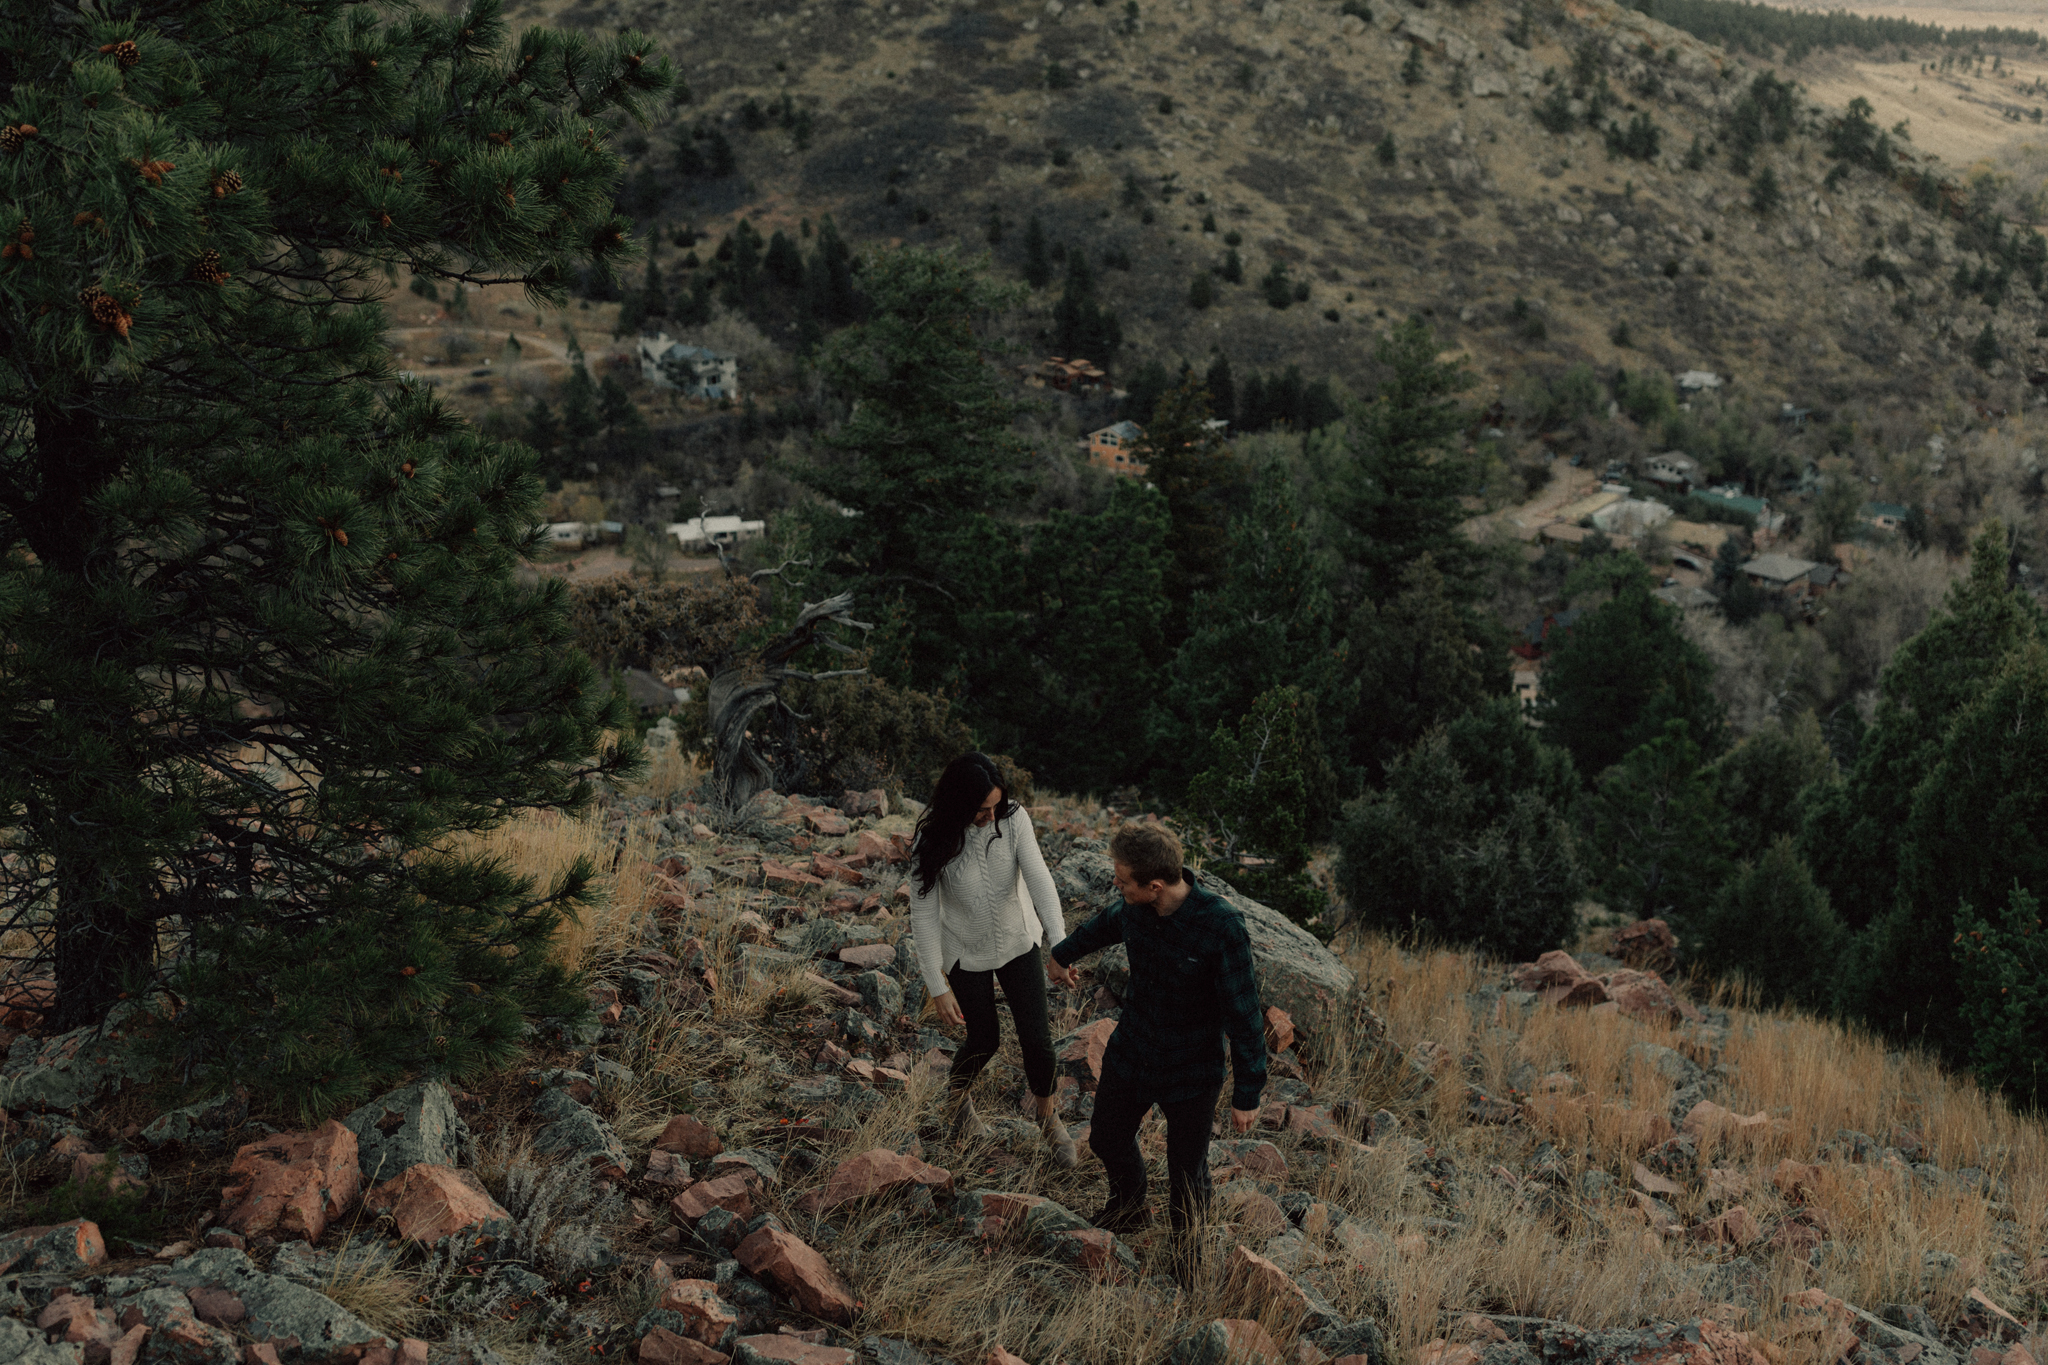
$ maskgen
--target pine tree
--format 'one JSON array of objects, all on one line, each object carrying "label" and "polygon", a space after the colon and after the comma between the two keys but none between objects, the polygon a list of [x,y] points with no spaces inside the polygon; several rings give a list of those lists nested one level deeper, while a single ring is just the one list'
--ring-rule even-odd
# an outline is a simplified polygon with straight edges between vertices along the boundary
[{"label": "pine tree", "polygon": [[820,220],[817,232],[817,243],[806,270],[806,307],[811,317],[823,327],[845,326],[859,319],[863,308],[855,281],[852,255],[829,214]]},{"label": "pine tree", "polygon": [[1227,356],[1219,352],[1206,371],[1203,383],[1209,395],[1212,416],[1228,423],[1234,422],[1237,414],[1236,390]]},{"label": "pine tree", "polygon": [[1352,457],[1332,499],[1338,548],[1352,569],[1353,591],[1366,600],[1381,602],[1397,591],[1404,566],[1426,552],[1458,595],[1470,593],[1479,555],[1458,529],[1467,514],[1458,500],[1461,476],[1457,462],[1440,456],[1469,419],[1455,396],[1470,385],[1471,377],[1461,364],[1438,360],[1435,335],[1421,319],[1412,317],[1379,339],[1374,359],[1387,374],[1373,400],[1359,408],[1345,439]]},{"label": "pine tree", "polygon": [[577,1008],[549,942],[590,868],[540,888],[448,845],[525,807],[571,808],[588,797],[587,777],[629,767],[628,749],[599,754],[602,730],[622,721],[570,640],[559,583],[519,584],[518,557],[539,547],[540,487],[529,452],[484,438],[390,368],[376,286],[399,268],[437,281],[513,279],[555,303],[586,262],[606,273],[628,243],[610,201],[620,162],[593,129],[668,85],[668,63],[636,33],[605,41],[531,28],[509,50],[496,4],[392,14],[327,0],[222,2],[123,14],[9,7],[6,191],[36,231],[35,251],[0,273],[12,433],[0,454],[1,819],[12,848],[0,875],[0,931],[47,913],[60,1029],[101,1021],[125,992],[149,1012],[172,990],[184,1008],[140,1025],[194,1084],[238,1084],[324,1108],[409,1073],[471,1074],[517,1049],[524,1015]]},{"label": "pine tree", "polygon": [[573,456],[580,456],[587,446],[599,433],[602,422],[598,399],[598,389],[579,357],[562,387],[560,420],[564,448]]},{"label": "pine tree", "polygon": [[[1222,567],[1231,499],[1240,478],[1237,463],[1221,433],[1211,427],[1207,396],[1197,378],[1190,376],[1158,398],[1135,455],[1147,468],[1147,479],[1163,494],[1171,520],[1167,549],[1172,559],[1165,573],[1165,590],[1172,608],[1167,627],[1168,642],[1177,647],[1187,631],[1186,615],[1191,597],[1214,586]],[[1220,716],[1220,712],[1204,720],[1198,733],[1206,734]]]},{"label": "pine tree", "polygon": [[1214,301],[1214,293],[1210,275],[1207,270],[1196,271],[1191,281],[1187,301],[1189,306],[1197,311],[1206,310]]},{"label": "pine tree", "polygon": [[823,441],[827,454],[803,469],[804,482],[839,506],[811,509],[805,526],[833,583],[897,614],[901,624],[902,674],[891,680],[929,690],[942,684],[961,662],[961,586],[977,578],[995,533],[991,518],[1010,509],[1020,494],[1031,455],[1011,429],[1016,402],[983,358],[975,327],[985,315],[1020,301],[1021,291],[991,284],[969,263],[943,252],[906,248],[875,253],[860,272],[868,317],[830,338],[821,360],[821,371],[850,414]]},{"label": "pine tree", "polygon": [[1403,84],[1411,87],[1420,84],[1425,77],[1425,71],[1419,46],[1411,45],[1408,54],[1399,71],[1399,78]]},{"label": "pine tree", "polygon": [[1093,277],[1084,252],[1077,249],[1068,253],[1068,269],[1063,292],[1053,311],[1053,342],[1056,353],[1068,358],[1088,358],[1106,367],[1121,344],[1121,325],[1115,314],[1098,303],[1093,294]]},{"label": "pine tree", "polygon": [[1242,259],[1236,246],[1228,246],[1220,271],[1221,278],[1227,283],[1236,284],[1243,283],[1244,271]]},{"label": "pine tree", "polygon": [[1487,698],[1507,689],[1499,665],[1488,665],[1506,654],[1497,629],[1454,597],[1431,556],[1425,553],[1402,570],[1401,590],[1385,604],[1360,603],[1346,633],[1359,701],[1349,716],[1349,759],[1372,778],[1432,728],[1483,706]]},{"label": "pine tree", "polygon": [[1987,368],[2002,357],[2002,351],[1991,323],[1988,319],[1970,347],[1970,358],[1979,368]]},{"label": "pine tree", "polygon": [[1376,159],[1380,165],[1391,168],[1398,162],[1398,150],[1394,136],[1389,129],[1375,146],[1374,151]]},{"label": "pine tree", "polygon": [[801,255],[794,242],[779,229],[770,237],[763,263],[767,276],[779,286],[790,289],[800,288],[804,284],[805,268]]},{"label": "pine tree", "polygon": [[1051,281],[1052,269],[1046,236],[1038,216],[1034,214],[1027,220],[1024,245],[1023,279],[1032,290],[1044,289]]},{"label": "pine tree", "polygon": [[1791,836],[1780,833],[1752,863],[1745,862],[1702,913],[1695,915],[1684,938],[1688,960],[1718,975],[1741,977],[1758,991],[1766,1005],[1788,1003],[1821,1012],[1829,1007],[1848,936],[1826,895],[1798,855]]},{"label": "pine tree", "polygon": [[1684,719],[1674,719],[1653,739],[1633,749],[1600,776],[1585,804],[1583,845],[1591,877],[1608,909],[1637,918],[1664,918],[1686,934],[1694,917],[1707,908],[1731,871],[1725,844],[1725,816],[1701,770],[1701,750]]}]

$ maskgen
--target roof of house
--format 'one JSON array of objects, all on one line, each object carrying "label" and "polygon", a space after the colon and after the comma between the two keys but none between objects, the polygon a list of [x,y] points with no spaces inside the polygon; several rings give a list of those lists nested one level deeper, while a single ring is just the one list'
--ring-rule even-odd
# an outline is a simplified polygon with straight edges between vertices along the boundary
[{"label": "roof of house", "polygon": [[717,363],[736,362],[736,355],[717,351],[704,347],[672,340],[664,333],[652,338],[640,337],[638,346],[643,356],[660,359],[678,359]]},{"label": "roof of house", "polygon": [[1526,625],[1523,632],[1525,639],[1532,643],[1542,643],[1552,631],[1568,630],[1584,613],[1583,609],[1575,608],[1553,613]]},{"label": "roof of house", "polygon": [[688,540],[724,535],[737,535],[765,530],[765,522],[761,520],[745,520],[738,516],[700,516],[683,522],[671,523],[666,527],[667,533]]},{"label": "roof of house", "polygon": [[1768,503],[1764,499],[1743,495],[1733,494],[1711,489],[1698,489],[1692,495],[1722,506],[1761,517],[1768,509]]},{"label": "roof of house", "polygon": [[1827,586],[1835,582],[1841,571],[1835,565],[1822,563],[1815,566],[1808,575],[1809,581],[1816,586]]},{"label": "roof of house", "polygon": [[1677,387],[1689,391],[1720,388],[1723,382],[1720,376],[1712,372],[1694,369],[1683,372],[1676,376]]},{"label": "roof of house", "polygon": [[1091,433],[1089,437],[1089,441],[1098,441],[1106,437],[1114,436],[1125,442],[1136,441],[1144,436],[1144,430],[1131,420],[1124,419]]},{"label": "roof of house", "polygon": [[1663,466],[1675,469],[1689,469],[1698,467],[1697,461],[1682,451],[1672,450],[1651,456],[1648,462],[1652,468]]},{"label": "roof of house", "polygon": [[1860,511],[1860,515],[1867,518],[1875,518],[1879,517],[1902,521],[1907,519],[1912,513],[1908,507],[1895,503],[1872,501],[1864,503]]},{"label": "roof of house", "polygon": [[1783,553],[1773,552],[1756,558],[1742,565],[1741,572],[1777,583],[1788,583],[1809,575],[1820,566],[1815,562],[1797,558]]}]

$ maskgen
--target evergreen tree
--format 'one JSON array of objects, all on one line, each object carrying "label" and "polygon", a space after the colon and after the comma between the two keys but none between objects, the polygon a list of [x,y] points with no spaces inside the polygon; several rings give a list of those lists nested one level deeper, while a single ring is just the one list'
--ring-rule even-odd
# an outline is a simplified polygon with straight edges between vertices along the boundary
[{"label": "evergreen tree", "polygon": [[1731,870],[1725,847],[1725,816],[1701,770],[1701,751],[1684,719],[1674,719],[1654,738],[1636,748],[1602,774],[1585,801],[1581,819],[1587,863],[1592,881],[1608,909],[1636,917],[1667,919],[1684,934],[1713,899]]},{"label": "evergreen tree", "polygon": [[1787,726],[1773,719],[1711,764],[1707,776],[1725,815],[1732,856],[1746,860],[1759,860],[1778,838],[1798,830],[1801,792],[1834,779],[1836,764],[1817,715],[1809,709]]},{"label": "evergreen tree", "polygon": [[2038,1112],[2048,1105],[2048,933],[2044,931],[2038,895],[2015,885],[1997,918],[1983,918],[1966,903],[1957,914],[1952,950],[1962,998],[1961,1023],[1969,1038],[1969,1059],[1984,1085],[2004,1088],[2015,1104]]},{"label": "evergreen tree", "polygon": [[1206,310],[1214,301],[1214,293],[1209,271],[1203,270],[1196,272],[1192,278],[1187,299],[1189,306],[1197,311]]},{"label": "evergreen tree", "polygon": [[1399,78],[1403,84],[1411,87],[1419,84],[1426,76],[1419,45],[1410,45],[1407,56],[1399,70]]},{"label": "evergreen tree", "polygon": [[1670,720],[1684,721],[1689,742],[1706,755],[1716,754],[1723,743],[1722,709],[1711,688],[1712,662],[1680,630],[1678,609],[1653,597],[1648,571],[1640,570],[1607,601],[1579,618],[1546,663],[1539,711],[1548,737],[1571,752],[1580,772],[1592,779],[1636,748],[1662,737]]},{"label": "evergreen tree", "polygon": [[60,1030],[101,1021],[126,993],[149,1018],[131,1022],[194,1084],[247,1087],[325,1111],[411,1074],[470,1075],[515,1053],[526,1013],[575,1013],[579,1003],[549,948],[562,911],[584,893],[589,865],[540,888],[450,844],[523,808],[574,808],[589,796],[588,779],[629,769],[631,749],[600,751],[603,731],[624,721],[571,641],[559,582],[519,583],[518,558],[539,548],[540,487],[529,452],[484,438],[390,368],[375,286],[401,268],[434,281],[516,279],[555,303],[586,262],[608,273],[628,226],[610,208],[619,160],[591,130],[668,85],[668,63],[637,33],[603,41],[532,28],[509,51],[496,5],[392,14],[327,0],[222,3],[111,13],[13,5],[8,13],[5,180],[36,242],[0,275],[10,434],[0,446],[0,750],[0,824],[11,832],[0,884],[0,931],[46,925]]},{"label": "evergreen tree", "polygon": [[1771,216],[1782,204],[1782,191],[1774,169],[1766,164],[1754,176],[1751,186],[1751,201],[1754,211],[1761,216]]},{"label": "evergreen tree", "polygon": [[1484,705],[1488,698],[1506,692],[1505,645],[1495,627],[1454,598],[1431,556],[1426,553],[1403,569],[1401,590],[1385,603],[1361,602],[1347,632],[1350,662],[1356,671],[1357,703],[1348,717],[1349,759],[1373,777],[1431,729]]},{"label": "evergreen tree", "polygon": [[[1031,455],[1010,429],[1016,403],[983,358],[975,326],[989,313],[1018,302],[1021,294],[989,283],[972,264],[942,252],[905,248],[875,253],[860,272],[867,317],[827,341],[820,369],[849,414],[823,440],[826,455],[801,471],[806,484],[838,505],[807,508],[804,523],[823,567],[837,584],[897,613],[902,663],[895,682],[929,690],[951,678],[962,657],[958,620],[961,585],[983,584],[993,515],[1009,509],[1021,493]],[[891,646],[887,631],[877,631],[877,647]]]},{"label": "evergreen tree", "polygon": [[778,228],[770,238],[762,264],[769,278],[780,287],[794,290],[802,287],[805,279],[805,266],[796,244]]},{"label": "evergreen tree", "polygon": [[1225,257],[1220,270],[1220,276],[1226,283],[1239,284],[1243,282],[1244,272],[1242,259],[1236,245],[1227,246]]},{"label": "evergreen tree", "polygon": [[1970,350],[1971,361],[1981,368],[1987,368],[2002,357],[2002,351],[1991,323],[1987,320],[1979,334],[1972,343]]},{"label": "evergreen tree", "polygon": [[1240,432],[1253,433],[1266,430],[1273,424],[1267,400],[1265,382],[1260,374],[1254,370],[1246,379],[1240,401],[1237,427]]},{"label": "evergreen tree", "polygon": [[1209,366],[1204,376],[1203,385],[1209,396],[1212,417],[1234,424],[1237,413],[1236,390],[1227,356],[1219,352]]},{"label": "evergreen tree", "polygon": [[[1135,454],[1147,468],[1147,478],[1165,498],[1170,520],[1165,588],[1170,605],[1167,639],[1176,648],[1187,632],[1186,615],[1192,595],[1213,588],[1223,567],[1231,498],[1240,476],[1236,462],[1221,433],[1209,427],[1210,415],[1207,398],[1197,379],[1191,376],[1158,399]],[[1202,723],[1197,734],[1207,734],[1219,718],[1213,715]]]},{"label": "evergreen tree", "polygon": [[1703,912],[1693,917],[1682,943],[1688,961],[1720,976],[1739,976],[1755,988],[1766,1005],[1791,1004],[1813,1011],[1825,1011],[1830,1005],[1847,935],[1826,894],[1815,882],[1789,835],[1779,834],[1752,862],[1746,861]]},{"label": "evergreen tree", "polygon": [[1208,741],[1208,766],[1191,781],[1179,819],[1211,847],[1216,861],[1209,863],[1247,894],[1311,929],[1319,928],[1328,900],[1306,872],[1315,844],[1328,835],[1337,780],[1323,751],[1315,695],[1286,685],[1260,694],[1236,726],[1220,725]]},{"label": "evergreen tree", "polygon": [[[1346,805],[1337,833],[1336,879],[1362,926],[1480,948],[1509,960],[1526,960],[1574,939],[1577,905],[1587,886],[1573,831],[1536,786],[1507,790],[1470,777],[1458,758],[1460,748],[1449,733],[1437,730],[1424,738],[1390,765],[1384,788]],[[1529,767],[1556,767],[1556,760],[1537,757]]]},{"label": "evergreen tree", "polygon": [[862,312],[862,302],[855,282],[852,255],[836,228],[833,218],[828,214],[819,222],[816,246],[807,267],[805,286],[807,312],[819,326],[827,328],[844,326],[858,320]]},{"label": "evergreen tree", "polygon": [[1052,268],[1046,237],[1038,216],[1034,213],[1027,221],[1024,242],[1024,260],[1022,271],[1024,281],[1033,290],[1043,289],[1051,282]]},{"label": "evergreen tree", "polygon": [[1204,738],[1252,711],[1256,697],[1276,687],[1294,687],[1315,700],[1321,718],[1340,737],[1342,718],[1349,710],[1343,646],[1334,639],[1334,609],[1325,574],[1302,520],[1286,468],[1276,463],[1258,475],[1247,510],[1230,521],[1223,573],[1214,590],[1196,594],[1188,608],[1189,633],[1176,652],[1151,727],[1162,768],[1155,780],[1164,781],[1177,769],[1184,777],[1198,767]]},{"label": "evergreen tree", "polygon": [[1357,410],[1346,438],[1350,457],[1332,494],[1337,545],[1351,570],[1354,590],[1366,600],[1381,602],[1396,593],[1404,567],[1426,552],[1460,597],[1474,591],[1480,556],[1458,529],[1467,514],[1459,499],[1462,477],[1459,462],[1441,456],[1469,419],[1455,396],[1472,383],[1463,365],[1438,360],[1435,336],[1421,319],[1410,317],[1379,340],[1374,359],[1387,374],[1373,400]]},{"label": "evergreen tree", "polygon": [[1398,147],[1390,129],[1376,145],[1374,150],[1376,159],[1380,165],[1391,168],[1398,163]]},{"label": "evergreen tree", "polygon": [[561,428],[564,448],[572,458],[580,459],[591,441],[598,436],[602,425],[598,391],[580,357],[573,366],[569,377],[564,381],[561,396]]},{"label": "evergreen tree", "polygon": [[1125,391],[1126,395],[1120,407],[1120,415],[1146,428],[1151,425],[1160,400],[1175,387],[1172,375],[1156,357],[1146,361],[1128,383]]},{"label": "evergreen tree", "polygon": [[1053,309],[1054,347],[1057,353],[1068,358],[1088,358],[1106,367],[1121,344],[1121,326],[1114,313],[1104,308],[1095,300],[1093,276],[1084,252],[1075,250],[1068,253],[1068,268],[1062,296]]}]

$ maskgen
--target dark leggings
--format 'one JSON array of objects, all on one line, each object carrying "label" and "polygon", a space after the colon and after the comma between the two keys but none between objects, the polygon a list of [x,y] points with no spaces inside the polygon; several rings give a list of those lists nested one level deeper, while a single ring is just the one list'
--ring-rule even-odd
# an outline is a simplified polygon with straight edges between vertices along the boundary
[{"label": "dark leggings", "polygon": [[962,1090],[968,1087],[998,1050],[1001,1036],[994,987],[1000,981],[1015,1024],[1031,1094],[1042,1098],[1054,1093],[1055,1063],[1049,1024],[1045,975],[1041,950],[1036,944],[1030,951],[993,970],[967,971],[956,964],[947,977],[964,1019],[968,1039],[955,1055],[949,1075],[949,1089]]},{"label": "dark leggings", "polygon": [[[1109,1184],[1109,1204],[1119,1207],[1143,1207],[1146,1201],[1147,1179],[1145,1164],[1136,1139],[1138,1128],[1155,1103],[1143,1090],[1107,1082],[1097,1091],[1087,1143],[1101,1161]],[[1207,1157],[1220,1087],[1189,1099],[1158,1104],[1166,1120],[1170,1218],[1175,1232],[1188,1228],[1211,1198],[1212,1190]]]}]

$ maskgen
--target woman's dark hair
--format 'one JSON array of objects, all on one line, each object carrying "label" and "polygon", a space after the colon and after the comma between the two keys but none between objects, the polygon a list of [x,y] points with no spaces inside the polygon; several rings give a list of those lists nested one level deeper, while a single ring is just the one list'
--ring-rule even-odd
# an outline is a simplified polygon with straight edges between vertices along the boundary
[{"label": "woman's dark hair", "polygon": [[994,815],[998,825],[1017,809],[992,759],[976,751],[952,759],[940,776],[926,809],[917,822],[914,850],[915,872],[920,884],[919,895],[930,895],[945,867],[963,850],[966,832],[991,788],[1003,791]]}]

